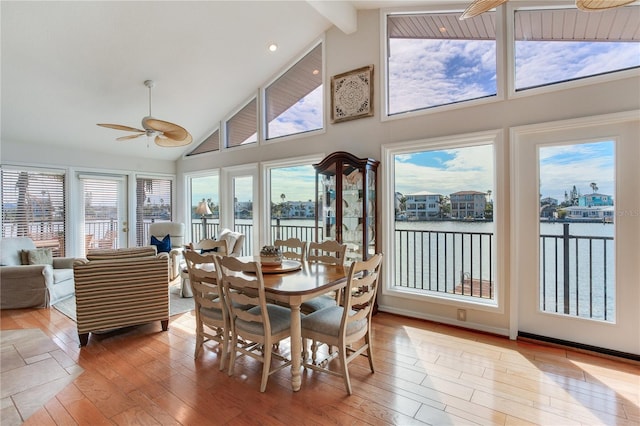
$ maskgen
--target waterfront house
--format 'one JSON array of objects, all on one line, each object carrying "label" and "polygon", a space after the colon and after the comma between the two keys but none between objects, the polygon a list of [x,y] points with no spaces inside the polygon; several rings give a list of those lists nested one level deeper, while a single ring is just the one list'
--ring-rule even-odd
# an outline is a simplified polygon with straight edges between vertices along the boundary
[{"label": "waterfront house", "polygon": [[484,218],[486,203],[486,193],[475,191],[461,191],[450,194],[451,210],[451,217],[460,219],[471,218]]},{"label": "waterfront house", "polygon": [[424,220],[440,216],[442,212],[441,199],[442,201],[442,195],[425,191],[414,193],[405,195],[406,199],[406,212],[408,220]]},{"label": "waterfront house", "polygon": [[578,205],[582,207],[614,206],[613,196],[602,194],[598,193],[593,193],[580,196],[578,200]]}]

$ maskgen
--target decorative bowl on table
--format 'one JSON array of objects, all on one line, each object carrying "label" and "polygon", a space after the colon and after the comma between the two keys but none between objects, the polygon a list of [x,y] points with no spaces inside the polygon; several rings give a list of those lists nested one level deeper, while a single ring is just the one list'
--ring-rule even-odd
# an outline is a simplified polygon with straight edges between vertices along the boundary
[{"label": "decorative bowl on table", "polygon": [[281,265],[282,261],[282,254],[279,248],[274,246],[264,246],[260,252],[260,263],[265,266],[272,266]]}]

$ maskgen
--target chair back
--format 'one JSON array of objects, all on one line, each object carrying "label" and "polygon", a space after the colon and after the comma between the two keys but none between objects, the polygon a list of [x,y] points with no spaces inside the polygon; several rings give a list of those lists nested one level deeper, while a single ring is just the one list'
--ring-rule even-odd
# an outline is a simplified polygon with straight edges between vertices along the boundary
[{"label": "chair back", "polygon": [[227,252],[228,256],[238,257],[242,255],[242,251],[245,239],[245,235],[231,230],[226,228],[219,232],[218,240],[223,240],[227,241]]},{"label": "chair back", "polygon": [[201,309],[212,309],[222,311],[222,318],[228,318],[227,306],[224,297],[224,293],[220,284],[217,279],[218,275],[215,269],[215,260],[216,254],[212,253],[201,254],[192,250],[185,250],[184,255],[189,275],[190,283],[192,287],[195,306],[196,320],[200,322]]},{"label": "chair back", "polygon": [[[242,334],[253,341],[263,341],[265,336],[271,335],[271,329],[268,312],[262,270],[259,262],[243,262],[234,257],[226,256],[221,257],[215,256],[216,265],[227,299],[231,322],[237,325],[236,321],[241,320],[244,324],[252,323],[251,332],[247,332],[247,327],[241,327],[246,330]],[[250,305],[259,306],[259,310],[245,308]],[[244,307],[239,309],[236,307]]]},{"label": "chair back", "polygon": [[[359,329],[358,335],[350,335],[348,340],[353,341],[365,335],[369,330],[375,301],[382,258],[382,254],[379,253],[374,255],[369,259],[365,261],[357,261],[352,263],[349,270],[347,280],[347,284],[344,290],[344,306],[341,327],[341,331],[343,339],[348,331],[354,329]],[[359,322],[360,321],[367,321],[367,327],[350,327],[350,324]]]},{"label": "chair back", "polygon": [[[183,223],[175,222],[155,222],[149,225],[149,239],[154,236],[161,241],[166,235],[170,235],[171,245],[172,248],[182,248],[184,244],[185,225]],[[148,240],[145,244],[149,244]]]},{"label": "chair back", "polygon": [[307,242],[303,241],[298,238],[290,238],[286,240],[281,240],[279,239],[274,242],[274,246],[279,247],[281,250],[282,254],[285,259],[290,259],[302,261],[306,260],[307,250]]},{"label": "chair back", "polygon": [[207,238],[200,241],[196,243],[190,243],[188,246],[189,249],[200,253],[201,254],[205,254],[209,253],[218,255],[219,256],[224,256],[228,254],[228,248],[226,240],[216,240]]},{"label": "chair back", "polygon": [[334,240],[327,240],[322,242],[309,242],[309,252],[307,258],[309,262],[314,262],[338,265],[345,263],[347,244],[342,244]]}]

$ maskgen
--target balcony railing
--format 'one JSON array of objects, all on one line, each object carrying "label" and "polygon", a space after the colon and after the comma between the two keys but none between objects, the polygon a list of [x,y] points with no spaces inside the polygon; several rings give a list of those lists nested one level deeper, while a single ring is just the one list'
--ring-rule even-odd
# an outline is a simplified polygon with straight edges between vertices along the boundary
[{"label": "balcony railing", "polygon": [[541,235],[540,254],[540,273],[541,281],[540,308],[544,311],[608,321],[612,321],[615,313],[614,274],[614,238],[606,236],[577,236],[569,234],[570,224],[565,222],[562,235]]},{"label": "balcony railing", "polygon": [[493,234],[484,232],[429,231],[425,230],[395,230],[396,263],[395,272],[395,286],[401,287],[487,299],[495,298],[493,262]]}]

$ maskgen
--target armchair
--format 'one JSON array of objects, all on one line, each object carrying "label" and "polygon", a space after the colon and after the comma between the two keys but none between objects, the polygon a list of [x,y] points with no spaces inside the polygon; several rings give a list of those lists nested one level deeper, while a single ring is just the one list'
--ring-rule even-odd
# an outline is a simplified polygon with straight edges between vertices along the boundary
[{"label": "armchair", "polygon": [[89,333],[158,321],[161,322],[163,332],[168,329],[169,312],[168,277],[168,253],[157,253],[154,246],[140,247],[93,251],[87,255],[87,259],[79,259],[74,262],[73,269],[75,281],[76,303],[76,318],[77,330],[81,347],[88,343]]},{"label": "armchair", "polygon": [[75,258],[67,257],[55,257],[51,259],[51,263],[43,264],[29,264],[28,252],[37,250],[32,239],[25,237],[0,238],[0,309],[15,309],[33,307],[49,307],[60,301],[71,297],[74,293],[73,264]]},{"label": "armchair", "polygon": [[184,243],[185,226],[183,223],[173,222],[156,222],[149,225],[149,234],[159,240],[163,240],[168,234],[171,241],[171,247],[168,253],[169,257],[169,268],[170,274],[169,279],[173,280],[180,275],[182,257],[182,253],[185,242]]}]

